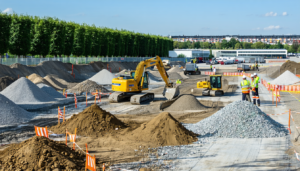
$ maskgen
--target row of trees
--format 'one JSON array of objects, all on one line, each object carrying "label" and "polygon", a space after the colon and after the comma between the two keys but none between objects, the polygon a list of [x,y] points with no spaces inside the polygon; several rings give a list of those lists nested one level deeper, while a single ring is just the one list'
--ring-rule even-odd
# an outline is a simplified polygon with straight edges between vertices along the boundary
[{"label": "row of trees", "polygon": [[222,42],[211,43],[207,42],[189,42],[191,41],[185,42],[174,42],[173,45],[175,49],[200,49],[198,48],[207,49],[283,49],[283,48],[288,50],[288,52],[293,53],[299,52],[300,54],[300,47],[297,41],[294,41],[292,45],[284,44],[286,45],[284,45],[279,42],[277,42],[277,44],[272,45],[263,43],[261,42],[252,43],[246,42],[240,42],[233,38],[229,41],[225,40],[222,40]]},{"label": "row of trees", "polygon": [[162,56],[168,56],[168,51],[173,49],[173,41],[169,38],[153,35],[139,33],[135,33],[131,31],[123,30],[116,30],[108,28],[101,28],[84,24],[78,24],[71,22],[67,22],[48,17],[43,18],[12,14],[14,15],[0,14],[0,56],[8,52],[15,55],[40,55],[44,57],[49,54],[55,56],[70,56],[71,54],[75,56],[127,56],[153,56],[157,55]]}]

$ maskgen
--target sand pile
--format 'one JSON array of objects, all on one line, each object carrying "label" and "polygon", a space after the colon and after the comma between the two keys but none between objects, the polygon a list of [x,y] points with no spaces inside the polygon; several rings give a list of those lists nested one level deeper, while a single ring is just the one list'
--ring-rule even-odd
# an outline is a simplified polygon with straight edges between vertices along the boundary
[{"label": "sand pile", "polygon": [[58,92],[53,88],[45,84],[41,83],[36,85],[43,91],[49,95],[55,98],[65,98],[65,96],[64,96],[60,93]]},{"label": "sand pile", "polygon": [[299,78],[288,70],[285,71],[285,72],[278,77],[272,81],[271,80],[270,84],[281,85],[291,85],[297,83],[299,83],[300,82],[300,78]]},{"label": "sand pile", "polygon": [[157,116],[147,123],[143,124],[138,128],[132,132],[132,136],[135,137],[136,141],[143,141],[156,143],[156,144],[161,146],[172,145],[180,145],[192,143],[192,142],[197,141],[197,135],[194,133],[188,130],[177,121],[173,116],[166,112],[162,112],[164,113],[161,113]]},{"label": "sand pile", "polygon": [[1,94],[0,95],[0,119],[0,125],[7,125],[16,124],[20,123],[25,122],[33,118],[34,114],[28,112],[23,109]]},{"label": "sand pile", "polygon": [[50,83],[54,88],[60,90],[66,89],[68,88],[67,84],[68,86],[68,82],[53,75],[48,75],[43,78]]},{"label": "sand pile", "polygon": [[55,101],[55,99],[43,91],[29,80],[24,77],[20,78],[9,86],[4,90],[0,93],[2,94],[15,103],[19,103],[26,104],[34,102],[46,102]]},{"label": "sand pile", "polygon": [[193,110],[203,110],[207,108],[201,104],[196,98],[195,96],[191,95],[183,95],[177,99],[173,104],[169,106],[166,110],[171,111],[176,111]]},{"label": "sand pile", "polygon": [[97,105],[94,104],[83,111],[81,113],[74,115],[64,123],[51,127],[50,130],[56,133],[65,133],[66,128],[73,131],[76,127],[78,135],[85,136],[90,136],[88,137],[102,135],[102,133],[106,132],[115,131],[116,128],[120,129],[122,128],[126,128],[126,126],[123,122],[118,119],[113,115],[106,111],[102,109]]},{"label": "sand pile", "polygon": [[13,78],[8,76],[4,76],[6,77],[1,77],[0,80],[0,91],[2,91],[8,86],[16,80],[16,79]]},{"label": "sand pile", "polygon": [[85,80],[87,81],[84,81],[78,84],[74,87],[73,88],[68,90],[69,93],[73,93],[80,94],[84,92],[89,92],[87,93],[96,92],[96,90],[101,90],[101,92],[105,93],[109,92],[108,90],[101,85],[99,85],[95,82],[90,80]]},{"label": "sand pile", "polygon": [[59,170],[63,169],[64,170],[84,170],[85,164],[84,160],[86,155],[73,150],[65,145],[65,143],[59,143],[49,139],[45,137],[38,137],[36,136],[23,142],[18,144],[12,144],[7,148],[0,152],[0,162],[3,169],[6,170],[52,170],[56,169]]},{"label": "sand pile", "polygon": [[[288,70],[293,73],[294,73],[294,75],[296,70],[296,74],[300,74],[300,63],[297,63],[293,61],[288,61],[284,63],[283,63],[281,67],[275,72],[270,75],[271,78],[275,78],[279,76],[287,70]],[[270,73],[269,70],[266,72]]]},{"label": "sand pile", "polygon": [[97,84],[104,85],[111,85],[112,83],[112,79],[115,78],[116,78],[116,76],[107,70],[105,69],[102,70],[89,79],[90,80],[96,82]]},{"label": "sand pile", "polygon": [[39,75],[35,73],[31,74],[29,77],[28,75],[28,79],[34,83],[35,84],[41,84],[39,83],[45,84],[49,86],[52,86],[49,82]]},{"label": "sand pile", "polygon": [[167,71],[168,73],[175,72],[181,72],[184,70],[182,69],[177,65],[173,67]]}]

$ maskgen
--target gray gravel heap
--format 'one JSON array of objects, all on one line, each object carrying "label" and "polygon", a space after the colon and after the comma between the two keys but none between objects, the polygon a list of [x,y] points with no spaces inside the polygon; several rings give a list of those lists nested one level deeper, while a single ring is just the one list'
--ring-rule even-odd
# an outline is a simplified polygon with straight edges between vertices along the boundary
[{"label": "gray gravel heap", "polygon": [[279,123],[275,121],[263,112],[256,106],[249,102],[245,101],[235,101],[211,116],[195,124],[189,124],[185,125],[188,129],[202,136],[214,136],[228,138],[263,138],[278,137],[282,137],[287,135],[287,130],[284,126]]},{"label": "gray gravel heap", "polygon": [[102,70],[89,79],[90,80],[95,82],[100,85],[111,85],[112,83],[112,79],[117,77],[109,71],[105,69],[102,69]]},{"label": "gray gravel heap", "polygon": [[7,98],[1,94],[0,95],[0,126],[3,125],[9,125],[16,124],[20,123],[25,122],[33,118],[34,114],[26,111],[17,105]]},{"label": "gray gravel heap", "polygon": [[21,77],[1,92],[1,94],[2,94],[12,101],[17,104],[25,104],[37,102],[45,102],[56,101],[56,99],[50,96],[29,80],[24,77]]},{"label": "gray gravel heap", "polygon": [[41,83],[36,85],[43,91],[49,95],[55,98],[65,98],[65,96],[64,96],[60,93],[58,92],[53,88],[45,84]]}]

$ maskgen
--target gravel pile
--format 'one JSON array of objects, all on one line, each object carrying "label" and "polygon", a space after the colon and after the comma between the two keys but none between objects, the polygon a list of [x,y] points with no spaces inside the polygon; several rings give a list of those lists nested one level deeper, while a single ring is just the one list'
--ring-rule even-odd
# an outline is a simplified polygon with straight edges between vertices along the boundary
[{"label": "gravel pile", "polygon": [[34,102],[46,102],[55,101],[55,98],[54,98],[50,96],[29,80],[24,77],[21,78],[14,82],[4,90],[0,93],[2,94],[15,103],[20,104],[18,103],[26,104]]},{"label": "gravel pile", "polygon": [[263,112],[257,107],[251,103],[246,101],[235,101],[222,109],[213,115],[195,124],[189,124],[185,126],[192,131],[203,136],[212,136],[228,138],[260,138],[281,137],[286,136],[288,132],[286,128],[272,119]]},{"label": "gravel pile", "polygon": [[288,70],[287,69],[284,73],[279,76],[274,80],[270,82],[271,84],[280,85],[290,85],[300,82],[300,78],[299,78],[294,74],[292,73]]},{"label": "gravel pile", "polygon": [[116,76],[107,70],[105,69],[102,70],[89,79],[90,80],[96,82],[97,84],[104,85],[111,85],[112,83],[112,79],[115,78],[116,78]]},{"label": "gravel pile", "polygon": [[28,121],[29,120],[35,115],[26,111],[20,107],[4,96],[0,94],[0,119],[0,125],[6,125],[17,124]]},{"label": "gravel pile", "polygon": [[196,98],[195,96],[191,95],[183,95],[177,99],[173,104],[166,109],[166,110],[171,111],[176,111],[193,110],[202,110],[207,108],[201,104]]},{"label": "gravel pile", "polygon": [[36,85],[43,91],[49,95],[55,98],[65,98],[65,96],[64,96],[60,93],[58,92],[53,88],[45,84],[41,83]]},{"label": "gravel pile", "polygon": [[81,93],[86,92],[90,93],[92,92],[96,92],[96,90],[102,90],[100,91],[105,93],[110,91],[108,91],[108,90],[101,85],[99,85],[95,82],[90,80],[85,80],[87,81],[84,81],[78,84],[74,87],[73,88],[68,90],[69,93],[83,94]]},{"label": "gravel pile", "polygon": [[173,72],[181,72],[184,70],[182,69],[178,66],[178,65],[173,67],[167,71],[168,73]]}]

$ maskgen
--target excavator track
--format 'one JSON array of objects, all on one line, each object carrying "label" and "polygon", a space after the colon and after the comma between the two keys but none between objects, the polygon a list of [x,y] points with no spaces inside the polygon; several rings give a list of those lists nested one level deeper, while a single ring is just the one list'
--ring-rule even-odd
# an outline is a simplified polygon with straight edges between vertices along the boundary
[{"label": "excavator track", "polygon": [[153,101],[154,99],[154,93],[141,93],[131,96],[130,100],[131,104],[138,105],[143,102],[148,101]]}]

